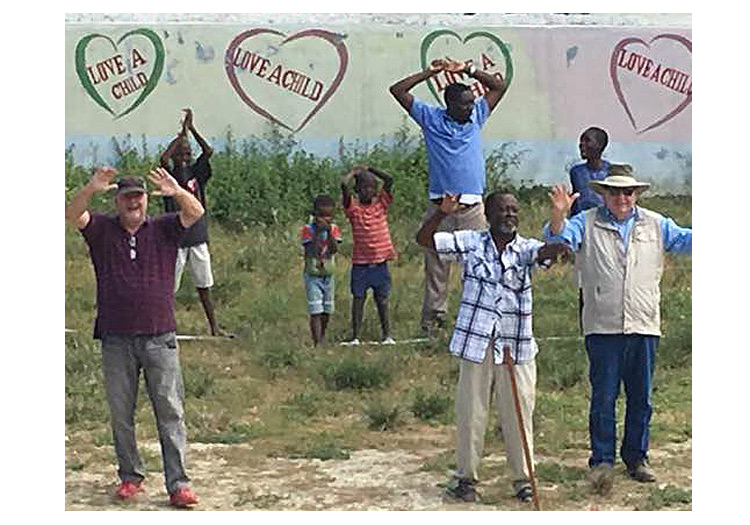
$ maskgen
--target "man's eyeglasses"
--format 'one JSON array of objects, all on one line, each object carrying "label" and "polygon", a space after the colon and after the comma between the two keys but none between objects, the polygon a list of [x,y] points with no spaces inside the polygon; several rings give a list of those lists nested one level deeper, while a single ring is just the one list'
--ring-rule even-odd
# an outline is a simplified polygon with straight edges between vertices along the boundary
[{"label": "man's eyeglasses", "polygon": [[131,260],[135,260],[137,256],[136,247],[136,237],[134,236],[130,236],[128,243],[130,247],[130,258]]},{"label": "man's eyeglasses", "polygon": [[633,195],[635,191],[635,188],[608,188],[607,190],[610,195],[615,196],[622,194],[629,197]]}]

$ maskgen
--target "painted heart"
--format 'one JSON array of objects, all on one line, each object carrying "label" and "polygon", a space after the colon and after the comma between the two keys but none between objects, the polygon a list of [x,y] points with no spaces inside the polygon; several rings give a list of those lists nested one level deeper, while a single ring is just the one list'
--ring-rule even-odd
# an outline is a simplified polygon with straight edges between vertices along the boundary
[{"label": "painted heart", "polygon": [[[427,35],[422,42],[420,51],[421,65],[423,70],[427,68],[430,61],[428,58],[430,48],[439,37],[443,37],[456,38],[463,46],[473,40],[484,38],[489,40],[500,52],[504,60],[505,69],[503,75],[507,87],[509,90],[513,77],[513,65],[510,51],[507,45],[494,34],[484,31],[479,31],[471,33],[462,39],[458,34],[450,30],[437,30]],[[432,78],[427,80],[429,90],[438,102],[442,105],[443,101],[438,94],[438,90]],[[478,68],[483,69],[483,63],[476,63]],[[452,57],[451,58],[458,59],[458,57]]]},{"label": "painted heart", "polygon": [[[138,107],[155,88],[163,71],[165,54],[163,45],[158,35],[149,29],[141,28],[126,33],[115,42],[106,35],[98,34],[87,35],[78,42],[75,52],[75,64],[78,77],[85,91],[101,107],[118,119],[128,114]],[[86,50],[90,43],[97,39],[102,39],[112,47],[113,52],[117,52],[120,44],[128,37],[143,36],[153,45],[153,67],[148,78],[143,72],[139,72],[135,77],[137,81],[131,79],[131,84],[122,83],[118,92],[116,86],[111,89],[122,96],[140,90],[138,97],[118,115],[95,86],[103,79],[103,75],[121,76],[126,72],[131,73],[137,66],[138,56],[134,55],[125,59],[127,68],[123,65],[121,55],[117,55],[94,65],[88,65],[86,59]],[[143,57],[145,52],[139,55],[143,62],[147,62]],[[97,73],[97,67],[102,67],[101,73]]]},{"label": "painted heart", "polygon": [[[289,36],[284,33],[270,29],[256,28],[237,35],[228,46],[225,56],[225,70],[231,85],[242,101],[261,116],[293,132],[299,131],[313,118],[330,99],[342,82],[348,65],[348,51],[340,37],[334,33],[316,29],[304,30]],[[312,73],[303,74],[301,66],[294,70],[280,60],[286,50],[292,51],[288,45],[303,39],[313,39],[302,43],[308,43],[312,49],[322,41],[333,47],[338,60],[333,77],[324,90],[324,82],[312,79]],[[306,59],[308,72],[318,63],[320,70],[332,64],[322,64],[326,57],[319,49],[306,53],[306,49],[294,47],[298,60]],[[266,43],[263,52],[256,50],[252,52],[240,48],[241,44],[253,46],[253,40],[269,37],[281,39],[277,46]],[[304,114],[299,124],[294,126],[295,114],[280,115],[282,106]],[[238,75],[238,71],[246,76],[244,82]],[[274,84],[281,90],[271,89]]]},{"label": "painted heart", "polygon": [[[692,42],[681,35],[673,34],[659,34],[647,42],[639,38],[633,37],[623,39],[614,47],[610,61],[610,77],[617,97],[634,129],[640,134],[662,125],[675,117],[691,103],[692,97],[692,80],[689,74],[675,68],[663,67],[659,62],[654,69],[655,61],[643,55],[639,55],[631,50],[628,56],[626,47],[633,44],[640,45],[651,51],[654,43],[658,41],[671,41],[679,43],[692,55]],[[668,109],[665,114],[660,114],[652,121],[640,130],[632,111],[636,108],[628,104],[624,91],[624,86],[618,74],[621,69],[627,69],[634,72],[646,81],[655,85],[660,84],[668,89],[658,98],[657,102],[666,102]],[[673,107],[666,97],[668,96],[677,101]],[[631,102],[638,99],[635,95],[631,95]],[[655,97],[649,96],[647,101],[652,102]],[[685,85],[690,80],[690,87]]]}]

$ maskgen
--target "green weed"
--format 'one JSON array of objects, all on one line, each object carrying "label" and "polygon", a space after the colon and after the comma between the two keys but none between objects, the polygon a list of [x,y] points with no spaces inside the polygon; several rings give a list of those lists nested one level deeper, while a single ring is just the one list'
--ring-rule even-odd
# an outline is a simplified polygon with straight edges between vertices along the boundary
[{"label": "green weed", "polygon": [[443,452],[432,458],[424,462],[420,468],[420,471],[425,471],[444,472],[456,469],[455,458],[455,451],[451,450]]},{"label": "green weed", "polygon": [[353,389],[358,390],[378,388],[389,384],[393,378],[393,371],[388,361],[384,360],[371,362],[365,361],[362,357],[350,355],[339,359],[323,360],[319,366],[319,372],[323,378],[328,389],[335,390]]},{"label": "green weed", "polygon": [[183,367],[183,374],[186,397],[202,398],[213,393],[215,382],[215,378],[213,373],[205,367],[192,365],[194,366]]},{"label": "green weed", "polygon": [[559,484],[568,484],[577,482],[585,479],[586,474],[586,470],[582,468],[571,467],[564,465],[553,463],[539,463],[535,465],[535,472],[539,480]]},{"label": "green weed", "polygon": [[303,358],[298,348],[286,346],[275,346],[263,350],[260,359],[264,366],[272,370],[298,366],[302,362]]},{"label": "green weed", "polygon": [[97,432],[93,437],[93,441],[94,445],[98,447],[107,446],[113,446],[113,438],[111,430],[107,429],[106,431]]},{"label": "green weed", "polygon": [[250,425],[244,424],[231,424],[229,430],[222,432],[205,432],[199,433],[192,437],[193,441],[204,443],[231,444],[245,443],[261,434],[255,428]]},{"label": "green weed", "polygon": [[79,471],[83,470],[85,465],[82,461],[78,460],[73,460],[75,461],[68,462],[65,467],[69,470],[74,471]]},{"label": "green weed", "polygon": [[402,423],[402,416],[401,409],[397,404],[387,403],[380,399],[371,403],[365,408],[364,413],[368,421],[368,428],[371,430],[383,431],[394,430]]},{"label": "green weed", "polygon": [[420,388],[416,388],[414,392],[410,409],[414,416],[422,420],[428,421],[446,415],[453,405],[453,397],[442,391],[435,391],[430,393],[426,393]]},{"label": "green weed", "polygon": [[658,510],[664,507],[668,507],[678,505],[688,505],[692,503],[692,490],[684,489],[668,484],[662,488],[656,487],[650,489],[647,501],[644,507],[638,510]]},{"label": "green weed", "polygon": [[289,453],[288,457],[292,459],[298,459],[302,458],[309,459],[319,459],[323,461],[334,459],[346,460],[350,458],[350,451],[342,447],[336,439],[325,432],[314,438],[313,442],[308,445],[306,449],[302,453],[296,452]]},{"label": "green weed", "polygon": [[286,404],[281,407],[286,410],[287,414],[293,414],[305,417],[311,417],[317,414],[320,409],[321,397],[318,393],[302,392],[298,392],[286,400]]}]

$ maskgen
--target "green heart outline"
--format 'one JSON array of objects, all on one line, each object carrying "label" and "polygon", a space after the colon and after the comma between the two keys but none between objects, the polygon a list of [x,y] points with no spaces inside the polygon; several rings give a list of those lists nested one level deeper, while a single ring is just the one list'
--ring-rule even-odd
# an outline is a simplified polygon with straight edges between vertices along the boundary
[{"label": "green heart outline", "polygon": [[[423,70],[427,69],[427,52],[433,41],[439,37],[445,35],[455,36],[460,42],[464,44],[473,39],[479,37],[485,37],[489,39],[497,45],[503,55],[505,62],[505,73],[504,78],[506,86],[506,92],[510,87],[513,76],[513,65],[511,55],[505,43],[492,33],[485,31],[479,31],[471,33],[463,39],[458,34],[451,30],[445,29],[433,31],[424,38],[420,47],[420,55],[421,65]],[[441,105],[443,104],[431,79],[428,79],[427,85],[430,91],[435,98]]]},{"label": "green heart outline", "polygon": [[[98,105],[118,119],[133,111],[155,88],[161,76],[164,65],[164,47],[159,36],[151,30],[146,28],[140,28],[125,33],[116,43],[106,35],[98,34],[90,34],[81,39],[76,46],[75,55],[76,72],[84,89]],[[124,111],[117,116],[98,92],[86,73],[85,50],[89,43],[96,38],[103,38],[109,42],[115,51],[123,40],[132,35],[141,35],[147,37],[154,47],[156,55],[156,63],[147,83],[136,100]]]}]

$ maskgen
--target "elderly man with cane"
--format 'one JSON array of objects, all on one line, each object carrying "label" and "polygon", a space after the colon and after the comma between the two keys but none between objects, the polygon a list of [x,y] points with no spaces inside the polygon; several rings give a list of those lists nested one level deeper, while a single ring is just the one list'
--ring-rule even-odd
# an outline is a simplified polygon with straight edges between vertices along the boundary
[{"label": "elderly man with cane", "polygon": [[[535,399],[536,370],[535,357],[538,350],[532,332],[531,273],[538,266],[548,267],[558,256],[570,253],[567,247],[524,238],[517,234],[519,206],[513,194],[494,192],[485,197],[485,212],[490,228],[483,230],[438,231],[440,223],[459,209],[459,197],[446,195],[437,209],[424,223],[417,235],[417,242],[426,248],[434,250],[441,259],[464,263],[463,294],[450,345],[451,354],[460,358],[460,372],[456,395],[456,471],[448,487],[448,494],[458,500],[472,502],[476,499],[475,489],[483,447],[491,394],[493,387],[508,460],[512,472],[514,494],[520,501],[529,502],[533,498],[538,509],[533,480],[533,447],[532,418]],[[520,412],[516,415],[513,392],[517,388]],[[513,368],[505,366],[512,360]]]},{"label": "elderly man with cane", "polygon": [[591,392],[589,423],[591,454],[589,461],[591,483],[598,492],[605,493],[611,489],[616,445],[616,402],[622,382],[626,395],[625,428],[620,452],[629,476],[639,482],[653,482],[656,478],[648,463],[649,427],[652,413],[651,390],[656,353],[660,338],[660,284],[665,253],[690,255],[692,251],[692,229],[677,226],[672,220],[652,211],[636,206],[637,197],[650,183],[637,181],[629,165],[612,165],[608,178],[590,181],[589,185],[603,197],[604,205],[590,209],[565,219],[578,193],[569,194],[563,186],[555,187],[550,194],[552,205],[550,222],[545,228],[547,242],[563,242],[575,251],[580,269],[583,294],[582,322],[589,365]]}]

